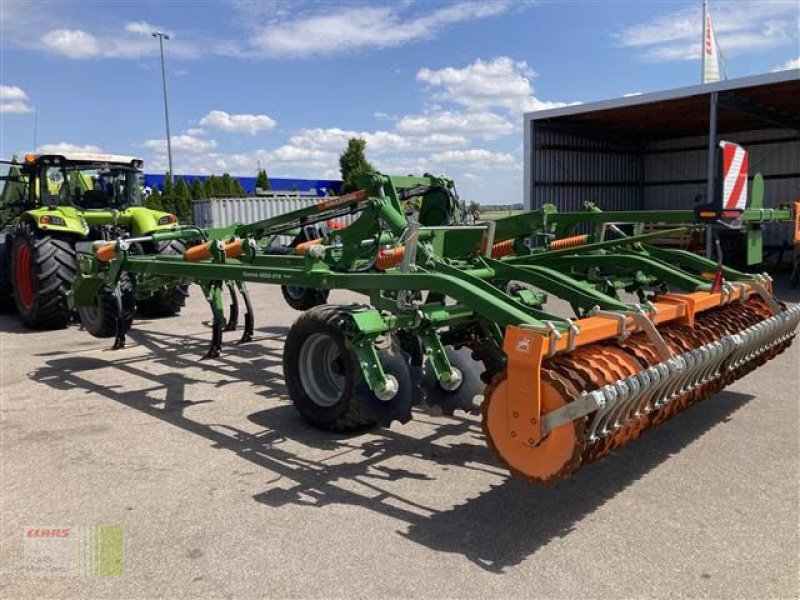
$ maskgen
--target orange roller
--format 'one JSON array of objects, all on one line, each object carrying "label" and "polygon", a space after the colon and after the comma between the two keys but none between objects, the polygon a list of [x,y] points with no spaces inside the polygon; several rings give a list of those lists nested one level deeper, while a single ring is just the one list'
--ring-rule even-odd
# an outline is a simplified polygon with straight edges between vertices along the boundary
[{"label": "orange roller", "polygon": [[[490,447],[502,458],[512,472],[520,477],[547,483],[559,477],[561,473],[577,468],[580,458],[580,442],[583,428],[581,422],[574,422],[553,431],[540,443],[534,447],[527,445],[516,439],[516,431],[507,429],[508,415],[511,408],[511,398],[516,392],[505,378],[497,381],[487,388],[486,395],[492,397],[492,402],[484,404],[484,427]],[[541,405],[543,412],[549,412],[565,405],[567,400],[576,391],[569,389],[569,394],[564,394],[553,380],[551,372],[542,370]]]}]

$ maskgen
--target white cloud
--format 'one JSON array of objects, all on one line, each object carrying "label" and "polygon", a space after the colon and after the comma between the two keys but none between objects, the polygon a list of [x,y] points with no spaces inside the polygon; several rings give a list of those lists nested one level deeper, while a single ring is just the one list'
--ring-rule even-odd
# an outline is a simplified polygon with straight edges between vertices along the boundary
[{"label": "white cloud", "polygon": [[493,140],[512,133],[516,128],[508,119],[491,112],[466,112],[436,111],[428,114],[402,117],[395,125],[397,131],[411,135],[440,134],[471,136],[486,140]]},{"label": "white cloud", "polygon": [[[52,29],[43,34],[39,40],[42,48],[52,53],[76,60],[98,59],[103,58],[138,59],[149,56],[156,57],[159,53],[159,44],[149,35],[142,35],[153,26],[143,21],[125,24],[122,29],[100,35],[96,35],[81,29]],[[186,59],[197,58],[205,52],[201,46],[194,42],[171,39],[165,48],[171,57]],[[17,39],[17,43],[28,44]]]},{"label": "white cloud", "polygon": [[41,40],[45,47],[55,53],[74,59],[83,59],[94,58],[100,55],[101,52],[99,43],[95,37],[89,33],[81,30],[74,30],[58,29],[47,32],[43,35]]},{"label": "white cloud", "polygon": [[363,6],[318,12],[296,16],[290,12],[259,29],[250,41],[257,54],[267,57],[300,57],[323,56],[357,51],[369,48],[387,48],[433,37],[444,28],[458,23],[490,17],[508,11],[513,4],[505,0],[498,0],[490,2],[459,2],[417,15],[409,14],[402,9],[410,5],[401,3],[372,6]]},{"label": "white cloud", "polygon": [[360,138],[365,140],[367,144],[367,150],[370,156],[393,153],[414,152],[422,150],[438,149],[450,147],[459,147],[469,145],[469,141],[465,136],[434,132],[424,135],[408,135],[384,130],[370,131],[363,131],[347,130],[339,128],[310,128],[297,131],[289,139],[290,145],[300,147],[320,150],[338,155],[346,145],[350,138]]},{"label": "white cloud", "polygon": [[224,111],[218,110],[212,110],[199,121],[200,126],[221,130],[232,133],[245,133],[251,135],[255,135],[259,132],[272,129],[276,126],[276,121],[266,115],[240,114],[230,114]]},{"label": "white cloud", "polygon": [[499,167],[513,167],[517,166],[519,161],[511,154],[500,152],[495,152],[485,149],[474,148],[465,150],[451,150],[439,153],[433,154],[429,157],[430,161],[437,164],[449,166],[469,166],[473,168],[484,169]]},{"label": "white cloud", "polygon": [[44,154],[59,154],[82,153],[102,153],[103,151],[99,146],[90,144],[84,145],[80,145],[67,142],[60,142],[58,143],[54,143],[41,145],[36,148],[37,153]]},{"label": "white cloud", "polygon": [[791,59],[782,65],[773,69],[773,72],[796,69],[800,69],[800,57]]},{"label": "white cloud", "polygon": [[170,38],[174,38],[174,32],[166,30],[141,19],[140,21],[129,22],[124,25],[124,30],[129,33],[150,37],[154,31],[161,31],[167,34]]},{"label": "white cloud", "polygon": [[21,88],[17,86],[5,85],[0,85],[0,114],[24,114],[33,112],[34,108],[28,104],[29,98],[26,92]]},{"label": "white cloud", "polygon": [[289,145],[284,145],[269,153],[269,158],[275,161],[285,163],[303,163],[307,162],[316,163],[322,162],[326,163],[335,158],[335,154],[317,149],[313,149]]},{"label": "white cloud", "polygon": [[[777,0],[770,2],[761,2],[756,9],[746,2],[716,2],[712,9],[712,20],[720,49],[727,55],[742,51],[753,51],[797,43],[799,10],[796,0]],[[700,57],[700,44],[702,17],[699,6],[692,6],[659,15],[645,22],[629,26],[616,33],[614,37],[621,46],[639,49],[645,59],[658,61],[695,60]]]},{"label": "white cloud", "polygon": [[[315,0],[274,0],[259,2],[229,0],[239,17],[234,19],[244,30],[243,35],[224,39],[194,32],[183,33],[177,40],[174,32],[167,32],[172,39],[165,46],[171,58],[193,59],[210,54],[223,56],[257,58],[301,58],[336,55],[398,46],[434,38],[444,30],[462,23],[481,20],[525,7],[526,3],[509,0],[444,0],[434,3],[405,0],[398,2],[380,2],[365,0],[360,3],[348,1],[337,4]],[[13,46],[47,51],[76,60],[97,59],[138,59],[158,56],[158,43],[151,38],[151,33],[162,28],[145,20],[123,21],[101,28],[84,25],[92,21],[73,11],[67,20],[46,4],[5,0],[0,5],[4,42]]]},{"label": "white cloud", "polygon": [[[171,147],[173,152],[182,152],[192,154],[202,154],[210,151],[217,147],[217,142],[212,139],[204,139],[188,134],[171,135]],[[167,154],[167,146],[166,139],[151,139],[145,141],[140,145],[156,153]]]},{"label": "white cloud", "polygon": [[417,79],[439,90],[433,97],[462,105],[473,111],[491,108],[504,108],[514,114],[522,112],[563,106],[565,103],[541,101],[535,97],[531,81],[536,75],[524,61],[515,61],[508,57],[502,56],[489,61],[479,59],[463,68],[448,67],[437,70],[422,68],[417,74]]}]

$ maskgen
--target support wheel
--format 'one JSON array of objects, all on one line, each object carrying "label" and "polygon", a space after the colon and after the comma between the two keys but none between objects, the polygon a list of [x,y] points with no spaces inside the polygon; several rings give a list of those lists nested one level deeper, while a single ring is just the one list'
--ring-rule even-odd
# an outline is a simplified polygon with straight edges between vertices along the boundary
[{"label": "support wheel", "polygon": [[434,372],[426,361],[422,382],[426,404],[445,415],[452,416],[456,410],[462,410],[468,413],[475,413],[478,408],[474,398],[483,394],[485,385],[481,379],[482,364],[472,359],[469,355],[469,349],[458,351],[446,346],[445,351],[452,367],[457,370],[460,380],[445,387],[438,381]]},{"label": "support wheel", "polygon": [[65,328],[69,324],[72,314],[67,303],[67,293],[75,277],[75,254],[73,242],[70,238],[49,235],[38,230],[28,223],[22,223],[18,229],[13,244],[11,260],[11,273],[17,310],[23,324],[27,327],[40,330],[59,329]]},{"label": "support wheel", "polygon": [[[132,325],[135,311],[135,301],[133,281],[129,273],[123,273],[119,280],[120,302],[118,303],[114,290],[106,284],[101,288],[92,305],[78,307],[78,312],[81,323],[88,333],[97,338],[108,338],[113,337],[120,333],[126,333]],[[121,327],[119,330],[117,320],[120,315],[121,306]]]},{"label": "support wheel", "polygon": [[297,286],[281,286],[281,291],[285,300],[290,307],[299,311],[305,311],[318,306],[326,304],[329,294],[329,290],[319,290],[312,288]]},{"label": "support wheel", "polygon": [[[158,290],[146,297],[137,299],[136,307],[140,315],[146,318],[168,317],[178,315],[185,304],[188,293],[188,285],[180,284],[164,289]],[[155,252],[161,255],[184,255],[186,248],[185,242],[180,239],[160,242],[154,242],[154,247],[147,248],[147,252]]]},{"label": "support wheel", "polygon": [[387,348],[379,349],[378,355],[387,378],[397,384],[397,393],[390,399],[382,400],[371,391],[364,381],[356,354],[347,347],[344,328],[349,316],[349,308],[333,305],[322,305],[305,312],[291,327],[284,346],[283,367],[289,394],[296,408],[306,420],[320,429],[332,431],[354,431],[376,425],[389,426],[395,419],[406,423],[410,418],[412,388],[408,360],[396,345],[391,339]]}]

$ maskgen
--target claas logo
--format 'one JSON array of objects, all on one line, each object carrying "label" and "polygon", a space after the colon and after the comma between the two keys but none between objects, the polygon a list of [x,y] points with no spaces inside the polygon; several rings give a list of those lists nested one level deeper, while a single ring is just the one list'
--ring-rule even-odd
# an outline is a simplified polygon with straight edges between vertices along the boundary
[{"label": "claas logo", "polygon": [[68,528],[31,528],[27,530],[26,536],[30,538],[68,538],[70,532]]}]

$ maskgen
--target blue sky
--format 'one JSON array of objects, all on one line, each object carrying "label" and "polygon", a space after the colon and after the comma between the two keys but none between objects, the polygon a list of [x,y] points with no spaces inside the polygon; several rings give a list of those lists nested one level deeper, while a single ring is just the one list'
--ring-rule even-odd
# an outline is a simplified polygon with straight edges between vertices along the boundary
[{"label": "blue sky", "polygon": [[[698,84],[701,0],[627,1],[400,0],[396,1],[271,0],[94,2],[1,0],[0,5],[0,157],[32,149],[36,114],[39,150],[82,149],[139,155],[145,159],[147,173],[167,170],[157,41],[149,34],[158,28],[168,32],[167,65],[174,162],[176,173],[228,172],[253,176],[259,160],[272,176],[337,177],[339,155],[350,135],[365,137],[369,159],[383,172],[446,173],[456,179],[463,198],[488,203],[518,202],[522,197],[522,117],[523,111]],[[731,78],[800,66],[800,2],[796,0],[711,0],[712,17]]]}]

